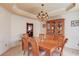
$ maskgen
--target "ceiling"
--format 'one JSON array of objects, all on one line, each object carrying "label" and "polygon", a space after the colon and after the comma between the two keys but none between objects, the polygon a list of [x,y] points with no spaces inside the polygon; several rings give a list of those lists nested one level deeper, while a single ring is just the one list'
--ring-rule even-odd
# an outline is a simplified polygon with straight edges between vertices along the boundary
[{"label": "ceiling", "polygon": [[[25,11],[27,11],[31,13],[36,14],[40,12],[41,10],[41,3],[36,3],[28,4],[30,3],[26,4],[25,3],[21,4],[17,4],[17,7]],[[60,8],[64,8],[68,6],[70,4],[66,3],[47,3],[49,4],[44,4],[44,9],[48,11],[49,12],[60,9]]]},{"label": "ceiling", "polygon": [[[36,19],[37,17],[36,16],[41,10],[41,3],[17,3],[13,4],[11,3],[9,4],[5,3],[7,4],[0,4],[0,6],[1,6],[12,13],[22,16]],[[49,16],[52,17],[56,15],[57,15],[61,14],[66,13],[66,8],[72,3],[44,3],[44,10],[47,10]],[[77,7],[79,6],[77,3]],[[77,8],[76,8],[76,9],[77,9]],[[79,10],[79,9],[78,9],[78,10]]]}]

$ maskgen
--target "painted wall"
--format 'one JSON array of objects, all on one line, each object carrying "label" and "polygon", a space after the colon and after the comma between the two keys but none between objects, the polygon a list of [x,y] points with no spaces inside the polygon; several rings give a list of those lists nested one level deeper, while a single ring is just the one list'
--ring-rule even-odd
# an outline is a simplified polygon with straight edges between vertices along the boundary
[{"label": "painted wall", "polygon": [[14,42],[20,40],[21,40],[21,35],[24,33],[26,33],[26,27],[27,29],[26,24],[27,23],[33,23],[34,27],[34,36],[37,36],[38,37],[42,30],[41,27],[42,26],[40,22],[36,20],[32,19],[25,18],[20,16],[14,15],[12,15],[11,20],[11,38],[12,42]]},{"label": "painted wall", "polygon": [[9,47],[9,45],[8,47],[11,37],[11,27],[10,22],[11,18],[11,14],[3,9],[3,8],[0,7],[0,54],[1,54],[6,51]]},{"label": "painted wall", "polygon": [[71,12],[73,13],[68,13],[62,16],[65,18],[65,36],[69,39],[67,45],[66,46],[70,48],[77,49],[79,50],[79,44],[78,46],[79,42],[79,26],[71,27],[71,21],[74,20],[79,20],[79,12]]},{"label": "painted wall", "polygon": [[41,32],[42,30],[42,25],[38,20],[30,19],[23,17],[12,14],[5,10],[6,9],[0,8],[0,54],[4,53],[4,52],[16,44],[14,43],[20,40],[21,40],[21,35],[24,33],[26,33],[26,23],[33,23],[34,25],[34,36],[39,36],[39,34],[43,32]]}]

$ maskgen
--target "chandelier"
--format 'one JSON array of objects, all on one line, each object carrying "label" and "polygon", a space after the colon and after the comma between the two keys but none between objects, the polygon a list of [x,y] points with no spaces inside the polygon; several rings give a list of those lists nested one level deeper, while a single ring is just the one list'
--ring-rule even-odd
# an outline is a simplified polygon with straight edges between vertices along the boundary
[{"label": "chandelier", "polygon": [[48,19],[48,15],[47,10],[42,9],[44,8],[44,4],[41,4],[42,8],[41,12],[39,14],[38,12],[37,18],[41,20],[42,21],[47,21]]}]

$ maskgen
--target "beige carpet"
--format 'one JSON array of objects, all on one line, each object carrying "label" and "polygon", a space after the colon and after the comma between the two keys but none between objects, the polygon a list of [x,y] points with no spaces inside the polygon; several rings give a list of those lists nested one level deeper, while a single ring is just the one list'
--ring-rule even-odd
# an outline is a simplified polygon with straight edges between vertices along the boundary
[{"label": "beige carpet", "polygon": [[[18,45],[14,46],[16,47],[11,48],[3,54],[1,55],[4,56],[23,56],[22,45],[21,47],[21,42],[19,42]],[[76,50],[68,48],[64,48],[64,51],[63,56],[79,56],[79,50]]]}]

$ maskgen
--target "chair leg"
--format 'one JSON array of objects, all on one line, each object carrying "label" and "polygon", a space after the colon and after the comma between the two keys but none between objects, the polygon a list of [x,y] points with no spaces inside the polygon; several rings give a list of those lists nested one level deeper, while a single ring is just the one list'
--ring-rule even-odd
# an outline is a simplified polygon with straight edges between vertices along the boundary
[{"label": "chair leg", "polygon": [[29,56],[29,53],[28,52],[24,52],[23,55]]},{"label": "chair leg", "polygon": [[24,50],[23,52],[23,56],[24,55],[28,56],[28,54],[29,56],[28,51]]},{"label": "chair leg", "polygon": [[23,55],[25,55],[25,51],[24,50]]},{"label": "chair leg", "polygon": [[60,54],[61,57],[63,54],[63,49]]},{"label": "chair leg", "polygon": [[48,50],[46,53],[46,56],[50,56],[50,52]]}]

